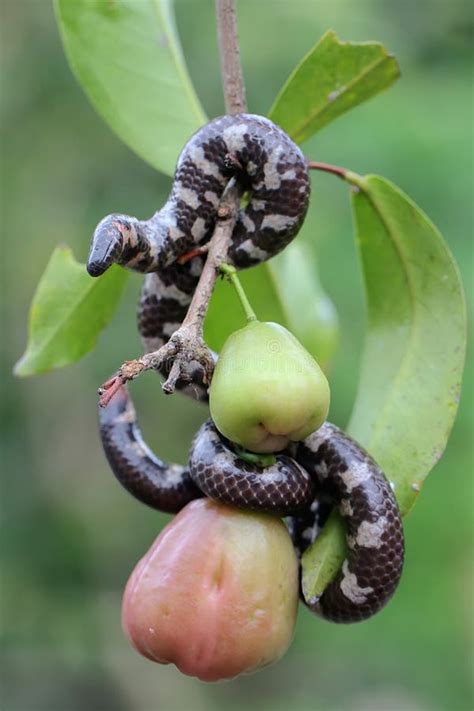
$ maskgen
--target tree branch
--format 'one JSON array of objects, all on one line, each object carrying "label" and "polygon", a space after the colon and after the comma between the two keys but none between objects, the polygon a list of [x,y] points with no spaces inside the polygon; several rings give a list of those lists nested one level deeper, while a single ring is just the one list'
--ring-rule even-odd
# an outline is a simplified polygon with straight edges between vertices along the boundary
[{"label": "tree branch", "polygon": [[215,0],[218,39],[222,79],[225,101],[226,113],[231,114],[241,113],[247,110],[244,84],[240,60],[240,53],[238,41],[235,0]]},{"label": "tree branch", "polygon": [[[125,362],[114,377],[104,383],[99,390],[101,406],[106,406],[122,384],[137,377],[146,370],[159,369],[166,364],[171,364],[168,377],[162,386],[165,393],[173,393],[178,380],[186,377],[187,367],[191,362],[199,362],[203,369],[205,381],[210,382],[214,366],[214,359],[203,338],[203,326],[209,303],[218,274],[220,265],[225,262],[239,210],[242,189],[233,179],[228,185],[218,206],[216,224],[213,234],[207,246],[207,258],[197,287],[185,318],[179,329],[170,337],[169,341],[156,351],[148,353],[137,359]],[[216,0],[216,10],[223,86],[227,113],[233,114],[246,111],[246,101],[240,62],[236,23],[235,0]],[[195,250],[181,259],[181,263],[203,251]]]},{"label": "tree branch", "polygon": [[334,174],[342,179],[346,179],[348,171],[344,168],[325,163],[309,160],[307,160],[307,165],[309,169],[317,170]]}]

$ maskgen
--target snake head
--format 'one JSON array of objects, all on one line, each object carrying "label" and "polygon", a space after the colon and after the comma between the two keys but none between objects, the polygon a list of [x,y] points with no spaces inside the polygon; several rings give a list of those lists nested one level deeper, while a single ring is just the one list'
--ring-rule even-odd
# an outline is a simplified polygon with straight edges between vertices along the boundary
[{"label": "snake head", "polygon": [[87,263],[87,270],[90,275],[94,277],[102,275],[113,263],[120,262],[124,249],[134,238],[135,229],[129,216],[113,214],[106,217],[98,224],[94,232],[93,238]]}]

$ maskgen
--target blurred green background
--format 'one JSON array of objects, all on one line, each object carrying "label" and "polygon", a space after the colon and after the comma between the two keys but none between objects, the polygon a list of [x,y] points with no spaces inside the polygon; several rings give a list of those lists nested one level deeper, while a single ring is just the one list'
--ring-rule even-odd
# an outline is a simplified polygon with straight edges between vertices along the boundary
[{"label": "blurred green background", "polygon": [[[301,609],[294,644],[282,662],[257,674],[222,684],[208,685],[142,659],[129,646],[120,628],[121,591],[132,568],[151,543],[167,518],[138,504],[116,484],[106,464],[97,435],[95,388],[126,358],[135,356],[140,348],[135,325],[135,306],[141,278],[134,274],[116,317],[93,353],[76,366],[35,379],[16,381],[11,375],[12,365],[25,348],[28,305],[54,245],[66,241],[84,261],[92,229],[100,218],[113,210],[148,217],[163,203],[170,183],[129,152],[95,113],[68,70],[48,0],[2,0],[2,137],[4,363],[6,375],[3,394],[4,472],[2,487],[1,652],[2,708],[11,711],[154,711],[257,708],[275,711],[387,709],[410,711],[472,709],[471,665],[472,615],[472,371],[467,373],[460,412],[446,454],[428,479],[417,507],[406,520],[407,566],[397,595],[384,611],[366,623],[347,627],[331,625]],[[395,3],[387,1],[239,0],[239,26],[249,108],[264,114],[293,66],[327,28],[334,28],[343,39],[383,41],[400,59],[403,77],[391,90],[337,120],[304,146],[307,156],[343,165],[359,172],[377,172],[394,181],[424,209],[443,232],[461,268],[469,298],[472,294],[472,87],[471,52],[473,17],[468,2],[440,0]],[[353,245],[348,189],[331,175],[313,175],[313,200],[302,238],[317,249],[322,280],[339,310],[342,336],[333,371],[331,420],[344,426],[355,394],[364,329],[364,309],[360,275]],[[146,439],[163,457],[184,462],[192,435],[207,413],[198,404],[162,396],[157,378],[148,374],[133,386]],[[209,116],[223,113],[212,0],[177,1],[177,21],[192,77]]]}]

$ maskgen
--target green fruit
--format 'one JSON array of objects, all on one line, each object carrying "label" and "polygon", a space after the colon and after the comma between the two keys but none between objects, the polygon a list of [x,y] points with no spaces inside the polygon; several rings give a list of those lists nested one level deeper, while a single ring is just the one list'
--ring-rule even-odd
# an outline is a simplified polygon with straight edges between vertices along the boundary
[{"label": "green fruit", "polygon": [[230,336],[223,347],[215,369],[209,392],[211,415],[219,431],[230,440],[253,452],[264,453],[280,451],[292,441],[302,440],[322,425],[328,413],[330,396],[329,386],[326,377],[314,359],[288,330],[276,323],[265,323],[254,320]]}]

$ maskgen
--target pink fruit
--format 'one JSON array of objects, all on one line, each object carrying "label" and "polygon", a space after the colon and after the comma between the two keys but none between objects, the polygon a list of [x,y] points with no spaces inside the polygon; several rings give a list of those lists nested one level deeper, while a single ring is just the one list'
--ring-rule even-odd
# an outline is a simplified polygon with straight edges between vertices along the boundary
[{"label": "pink fruit", "polygon": [[134,647],[143,655],[154,661],[164,664],[173,663],[185,674],[207,681],[225,679],[256,670],[275,661],[284,654],[292,639],[298,602],[298,564],[289,536],[283,523],[275,517],[264,514],[245,512],[203,498],[189,503],[164,529],[132,573],[124,592],[122,620],[125,632]]}]

